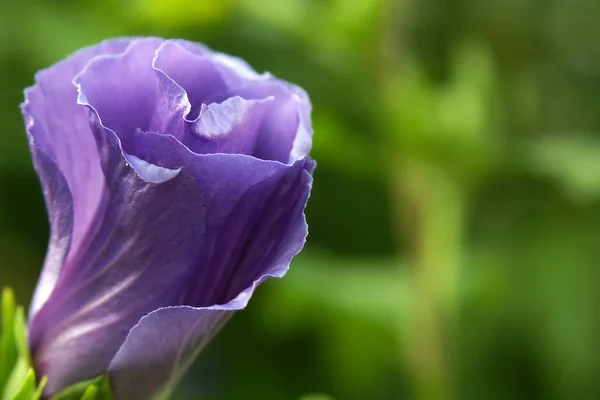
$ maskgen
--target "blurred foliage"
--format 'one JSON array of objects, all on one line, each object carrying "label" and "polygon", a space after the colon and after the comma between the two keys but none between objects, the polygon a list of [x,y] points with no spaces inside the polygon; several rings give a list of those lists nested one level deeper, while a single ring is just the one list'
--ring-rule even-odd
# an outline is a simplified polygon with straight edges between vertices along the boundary
[{"label": "blurred foliage", "polygon": [[596,344],[599,333],[600,149],[600,29],[600,4],[595,0],[446,0],[228,0],[224,1],[162,0],[2,0],[0,12],[0,285],[13,285],[21,299],[29,297],[44,256],[48,230],[41,193],[31,165],[18,105],[34,73],[81,47],[118,35],[155,35],[201,41],[218,50],[244,57],[259,71],[267,70],[306,89],[314,102],[314,156],[319,162],[307,215],[310,226],[309,242],[285,279],[262,286],[248,308],[234,318],[200,358],[178,392],[176,399],[291,399],[323,392],[337,399],[588,399],[600,397],[600,366]]}]

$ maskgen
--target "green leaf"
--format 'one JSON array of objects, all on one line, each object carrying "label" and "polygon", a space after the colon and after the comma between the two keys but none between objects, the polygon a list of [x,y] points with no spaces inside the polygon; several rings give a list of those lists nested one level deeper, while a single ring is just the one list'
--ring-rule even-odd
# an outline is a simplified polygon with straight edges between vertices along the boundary
[{"label": "green leaf", "polygon": [[13,328],[14,340],[16,346],[17,352],[19,357],[24,359],[27,364],[31,366],[31,361],[29,351],[27,344],[27,327],[24,309],[21,305],[16,309]]},{"label": "green leaf", "polygon": [[99,379],[94,379],[88,381],[80,382],[73,385],[58,393],[51,397],[51,400],[79,400],[83,397],[90,386],[96,386]]},{"label": "green leaf", "polygon": [[14,342],[14,330],[11,328],[14,326],[15,310],[15,301],[13,292],[9,287],[2,290],[1,310],[2,331],[0,333],[0,394],[3,393],[9,376],[15,364],[17,358],[17,354]]},{"label": "green leaf", "polygon": [[31,400],[35,394],[36,390],[35,389],[35,375],[34,370],[30,368],[27,373],[21,387],[13,398],[15,400]]},{"label": "green leaf", "polygon": [[96,398],[98,400],[114,400],[114,397],[112,393],[112,390],[109,383],[108,376],[104,375],[105,376],[102,376],[97,385],[98,389],[98,394]]},{"label": "green leaf", "polygon": [[15,399],[17,395],[23,391],[23,388],[29,383],[27,382],[29,371],[31,370],[25,358],[19,358],[9,377],[3,393],[3,400],[10,400]]},{"label": "green leaf", "polygon": [[33,396],[35,389],[35,373],[33,376],[33,380],[29,388],[32,371],[26,337],[26,325],[24,313],[24,309],[19,306],[14,313],[13,324],[13,346],[16,350],[17,357],[17,361],[9,376],[8,380],[3,392],[3,400],[26,398],[18,396],[28,396],[27,399],[28,400]]},{"label": "green leaf", "polygon": [[36,391],[32,397],[32,399],[30,400],[40,400],[42,396],[43,392],[43,388],[44,389],[47,382],[47,378],[45,375],[41,380]]},{"label": "green leaf", "polygon": [[39,400],[42,396],[43,389],[46,383],[46,378],[41,379],[40,384],[36,388],[36,376],[31,364],[31,360],[27,343],[27,327],[24,308],[16,305],[13,292],[7,287],[2,293],[2,331],[0,339],[0,366],[1,378],[0,393],[2,400]]},{"label": "green leaf", "polygon": [[99,391],[97,386],[95,385],[90,385],[85,391],[81,398],[81,400],[97,400],[97,395]]},{"label": "green leaf", "polygon": [[107,377],[104,375],[93,379],[78,383],[69,387],[56,395],[52,396],[51,400],[114,400]]}]

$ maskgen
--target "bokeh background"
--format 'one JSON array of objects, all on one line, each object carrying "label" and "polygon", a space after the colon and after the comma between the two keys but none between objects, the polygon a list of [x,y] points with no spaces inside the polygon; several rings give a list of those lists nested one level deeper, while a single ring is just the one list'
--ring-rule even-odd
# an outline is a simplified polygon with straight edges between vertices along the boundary
[{"label": "bokeh background", "polygon": [[600,3],[596,0],[200,0],[0,0],[0,286],[11,285],[22,303],[27,303],[45,253],[49,228],[37,179],[32,167],[19,108],[23,88],[33,83],[33,74],[81,47],[118,35],[155,35],[201,41],[218,50],[241,56],[254,66],[305,87],[314,102],[314,157],[319,162],[307,215],[311,231],[305,251],[295,259],[288,277],[263,284],[246,310],[237,314],[199,359],[182,384],[174,399],[296,399],[309,393],[325,393],[337,399],[600,399],[600,297],[599,284],[600,218]]}]

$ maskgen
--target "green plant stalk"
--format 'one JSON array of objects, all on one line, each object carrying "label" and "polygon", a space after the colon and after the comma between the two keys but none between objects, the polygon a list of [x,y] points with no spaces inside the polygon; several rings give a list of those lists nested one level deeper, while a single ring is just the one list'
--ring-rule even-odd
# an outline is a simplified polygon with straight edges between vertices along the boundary
[{"label": "green plant stalk", "polygon": [[[413,0],[381,0],[381,29],[375,37],[377,41],[373,47],[377,52],[374,68],[377,77],[380,97],[387,114],[380,132],[387,141],[382,151],[388,172],[395,229],[398,236],[398,249],[407,250],[408,255],[406,259],[412,268],[413,285],[409,323],[398,327],[402,361],[407,357],[413,385],[414,398],[428,400],[450,400],[457,397],[453,386],[452,353],[449,343],[456,326],[459,283],[459,277],[466,205],[466,190],[459,180],[451,176],[416,149],[402,149],[402,141],[394,143],[394,137],[407,126],[398,126],[393,117],[403,105],[387,102],[390,91],[404,90],[398,78],[403,73],[404,60],[410,56],[405,30]],[[389,132],[396,132],[390,138]],[[408,247],[404,238],[408,238]]]},{"label": "green plant stalk", "polygon": [[408,233],[413,239],[408,253],[413,270],[414,293],[412,316],[405,343],[414,385],[416,397],[420,399],[454,399],[455,395],[452,380],[453,376],[451,339],[456,323],[462,241],[464,228],[465,194],[463,188],[442,170],[423,161],[406,160],[394,165],[391,172],[393,203],[401,209],[397,210],[397,228]]}]

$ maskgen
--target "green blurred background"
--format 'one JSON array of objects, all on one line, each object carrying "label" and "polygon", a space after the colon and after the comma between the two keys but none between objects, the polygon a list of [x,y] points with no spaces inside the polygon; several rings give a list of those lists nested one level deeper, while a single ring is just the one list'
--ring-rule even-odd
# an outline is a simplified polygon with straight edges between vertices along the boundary
[{"label": "green blurred background", "polygon": [[27,303],[45,253],[48,229],[40,188],[31,164],[18,105],[36,70],[49,66],[80,47],[119,35],[157,35],[205,42],[213,48],[245,58],[259,71],[267,70],[308,90],[314,105],[314,157],[319,162],[307,215],[310,227],[309,243],[284,280],[268,282],[259,289],[247,310],[238,313],[202,355],[181,386],[175,399],[294,399],[309,393],[325,393],[337,399],[600,399],[600,301],[598,261],[600,240],[600,2],[594,0],[99,0],[68,1],[0,0],[0,286],[13,285],[21,302]]}]

